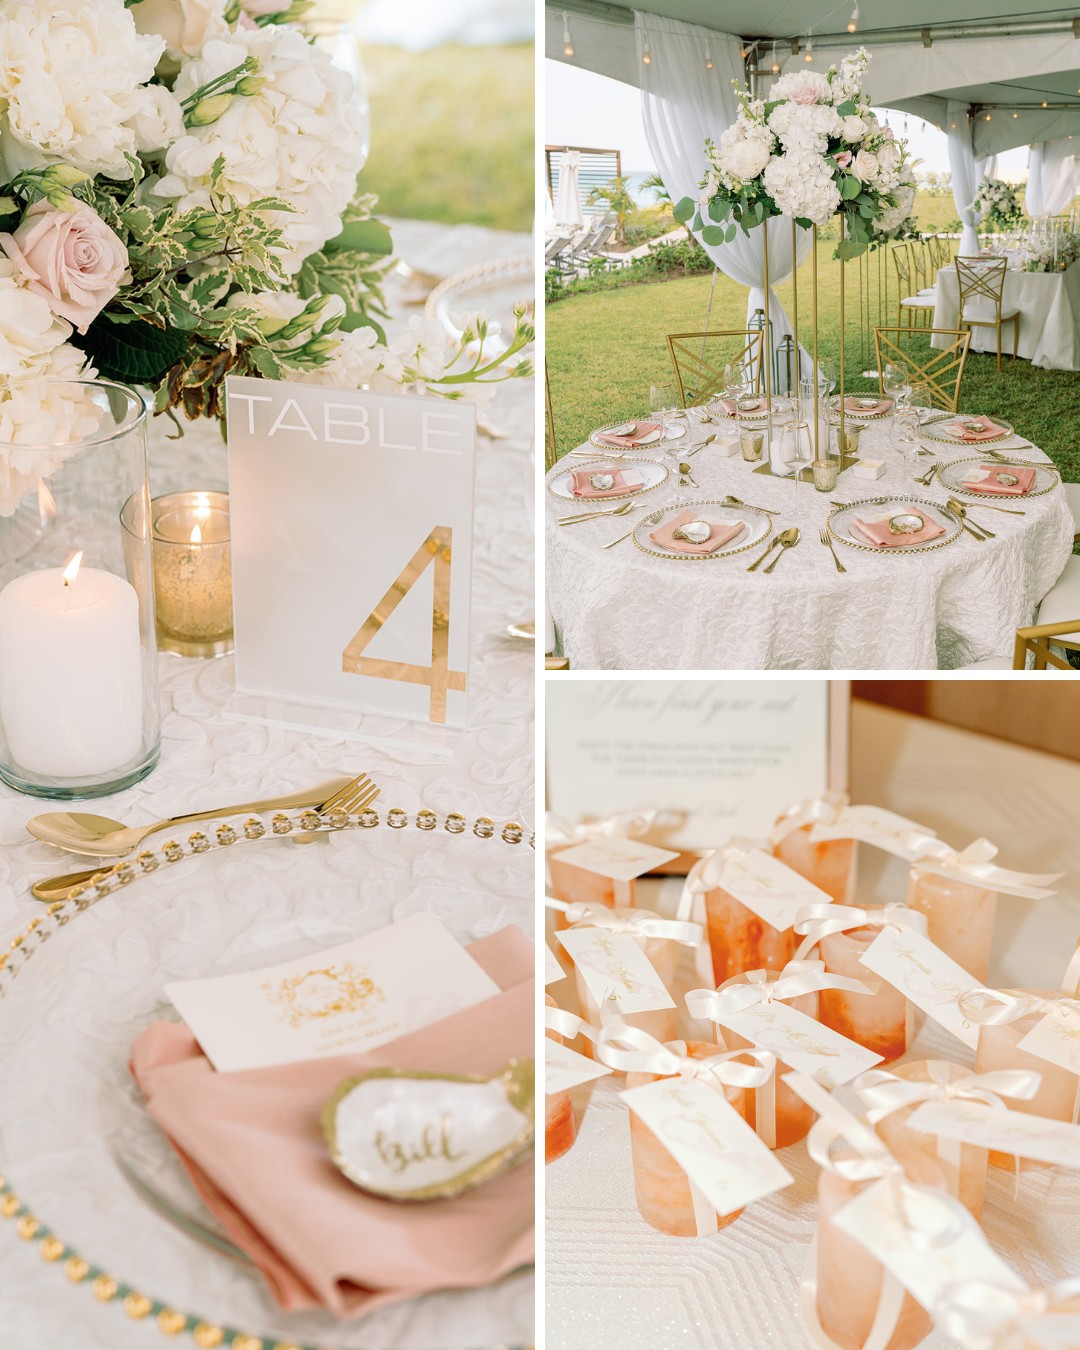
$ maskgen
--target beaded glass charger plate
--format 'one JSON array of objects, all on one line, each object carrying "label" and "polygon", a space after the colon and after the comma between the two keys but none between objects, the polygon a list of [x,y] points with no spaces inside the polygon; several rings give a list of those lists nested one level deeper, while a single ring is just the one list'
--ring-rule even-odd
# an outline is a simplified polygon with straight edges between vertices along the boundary
[{"label": "beaded glass charger plate", "polygon": [[[548,480],[548,492],[559,499],[581,505],[583,509],[602,509],[606,502],[617,501],[640,495],[663,483],[668,477],[668,467],[654,461],[621,458],[617,460],[589,462],[569,469],[556,469]],[[640,485],[620,492],[609,492],[602,496],[590,497],[573,495],[574,474],[585,474],[603,481],[607,477],[612,477],[616,472],[635,473],[640,477]]]},{"label": "beaded glass charger plate", "polygon": [[[887,408],[875,411],[876,406],[881,401],[875,397],[852,396],[845,405],[844,411],[845,419],[853,420],[858,423],[863,423],[874,420],[879,420],[891,416],[894,407],[891,399]],[[838,425],[839,419],[837,415],[831,419],[833,425]]]},{"label": "beaded glass charger plate", "polygon": [[[633,542],[641,551],[656,557],[685,562],[699,562],[720,559],[746,550],[768,538],[772,530],[772,518],[760,509],[748,506],[732,507],[717,500],[674,503],[650,514],[634,525]],[[686,523],[688,531],[697,522],[712,525],[728,526],[741,521],[745,527],[722,548],[710,553],[682,552],[657,543],[651,538],[651,534],[666,521],[690,509],[700,513],[700,519]]]},{"label": "beaded glass charger plate", "polygon": [[[663,430],[659,427],[643,436],[630,445],[613,444],[601,438],[608,436],[625,436],[631,434],[641,422],[652,422],[661,420],[658,416],[654,418],[633,419],[606,425],[593,431],[590,435],[589,442],[600,450],[606,450],[616,454],[621,453],[632,453],[636,449],[655,448],[665,439]],[[680,439],[686,433],[680,428],[676,428],[677,434],[667,439]]]},{"label": "beaded glass charger plate", "polygon": [[486,262],[455,274],[442,282],[430,293],[425,306],[425,316],[438,320],[453,340],[458,341],[463,337],[462,317],[482,309],[488,316],[488,328],[484,346],[485,361],[493,359],[507,348],[515,327],[514,309],[524,307],[528,313],[533,309],[534,278],[535,270],[531,253]]},{"label": "beaded glass charger plate", "polygon": [[[898,495],[861,500],[845,504],[831,512],[827,522],[829,531],[834,539],[849,546],[879,555],[922,553],[938,549],[954,542],[963,532],[959,518],[946,508],[928,500]],[[856,521],[877,522],[884,518],[892,522],[897,543],[885,546],[875,545],[859,530]],[[917,543],[906,542],[903,535],[907,531],[917,529],[918,512],[943,527],[944,533],[929,541]]]},{"label": "beaded glass charger plate", "polygon": [[[997,502],[1006,507],[1011,500],[1019,500],[1042,495],[1052,491],[1060,485],[1060,475],[1051,466],[1022,461],[1014,463],[1001,462],[985,457],[975,457],[956,460],[938,467],[937,476],[942,485],[958,495],[974,500]],[[1027,492],[1014,494],[980,492],[968,486],[965,480],[984,465],[999,474],[1008,474],[1010,469],[1035,469],[1035,477],[1031,487]]]},{"label": "beaded glass charger plate", "polygon": [[992,423],[1001,429],[999,434],[989,437],[981,437],[977,440],[966,440],[961,429],[970,421],[973,427],[977,424],[968,417],[959,414],[953,419],[946,419],[935,422],[919,432],[923,438],[942,443],[977,449],[980,444],[994,444],[1006,440],[1015,434],[1012,424],[1000,418],[991,418]]},{"label": "beaded glass charger plate", "polygon": [[237,1259],[194,1193],[176,1156],[147,1115],[127,1067],[132,1042],[149,1023],[177,1017],[162,988],[169,982],[258,969],[344,943],[423,910],[435,913],[463,943],[513,923],[531,931],[534,857],[530,834],[517,825],[393,810],[354,815],[342,829],[299,812],[245,827],[238,820],[165,843],[72,899],[43,908],[0,961],[0,1243],[31,1242],[61,1282],[86,1286],[86,1344],[159,1344],[163,1332],[176,1344],[258,1350],[367,1350],[376,1342],[428,1350],[432,1316],[460,1326],[457,1314],[467,1310],[472,1324],[490,1328],[491,1344],[520,1345],[532,1338],[516,1276],[487,1289],[432,1295],[342,1323],[327,1312],[283,1313],[249,1265]]},{"label": "beaded glass charger plate", "polygon": [[719,399],[710,401],[706,404],[706,411],[710,416],[744,422],[757,422],[764,421],[768,415],[768,404],[765,398],[756,399],[755,406],[741,409],[733,413],[728,410]]}]

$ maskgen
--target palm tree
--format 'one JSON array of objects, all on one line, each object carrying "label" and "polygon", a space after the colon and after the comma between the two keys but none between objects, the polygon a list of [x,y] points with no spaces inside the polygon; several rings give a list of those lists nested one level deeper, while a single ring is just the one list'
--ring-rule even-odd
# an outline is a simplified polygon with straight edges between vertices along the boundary
[{"label": "palm tree", "polygon": [[[658,205],[663,205],[670,209],[674,206],[671,196],[658,172],[654,172],[642,184],[643,188],[651,190]],[[688,222],[683,222],[683,227],[691,243],[697,243]]]},{"label": "palm tree", "polygon": [[627,217],[633,215],[637,209],[636,204],[628,188],[628,180],[622,176],[616,176],[609,183],[595,187],[591,191],[587,201],[591,205],[601,202],[605,203],[608,209],[616,217],[617,239],[621,245],[625,240],[625,224]]}]

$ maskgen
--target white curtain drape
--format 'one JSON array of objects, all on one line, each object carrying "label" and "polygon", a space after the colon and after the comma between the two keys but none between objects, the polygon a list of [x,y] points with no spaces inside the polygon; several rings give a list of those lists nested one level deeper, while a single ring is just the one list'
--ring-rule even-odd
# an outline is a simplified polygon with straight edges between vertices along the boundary
[{"label": "white curtain drape", "polygon": [[1034,143],[1030,149],[1025,204],[1028,215],[1032,217],[1061,214],[1070,206],[1076,194],[1080,170],[1080,162],[1074,154],[1074,142],[1063,139],[1054,141]]},{"label": "white curtain drape", "polygon": [[[648,45],[649,62],[641,65],[642,113],[645,135],[657,169],[674,202],[687,195],[697,200],[707,165],[704,147],[706,137],[718,141],[722,132],[735,121],[738,105],[730,81],[745,79],[738,38],[655,15],[635,12],[638,58],[640,62]],[[747,319],[765,306],[762,227],[758,226],[746,237],[740,232],[730,244],[702,245],[721,271],[749,289]],[[790,276],[794,267],[791,222],[783,218],[769,222],[769,316],[775,346],[792,329],[788,318],[772,287]],[[810,231],[798,231],[797,260],[801,263],[811,247]],[[705,51],[709,51],[714,67],[706,70]],[[804,351],[800,359],[809,374]]]},{"label": "white curtain drape", "polygon": [[971,121],[968,104],[949,103],[947,108],[948,128],[948,148],[954,201],[962,223],[962,232],[959,251],[961,255],[971,256],[978,252],[978,238],[976,228],[980,214],[969,207],[976,193],[979,180],[973,147]]},{"label": "white curtain drape", "polygon": [[558,224],[577,229],[582,227],[584,223],[579,188],[579,176],[580,154],[577,150],[566,151],[561,157],[559,164],[559,177],[554,210],[555,219]]},{"label": "white curtain drape", "polygon": [[997,177],[998,157],[996,153],[976,161],[976,169],[979,183],[980,182]]}]

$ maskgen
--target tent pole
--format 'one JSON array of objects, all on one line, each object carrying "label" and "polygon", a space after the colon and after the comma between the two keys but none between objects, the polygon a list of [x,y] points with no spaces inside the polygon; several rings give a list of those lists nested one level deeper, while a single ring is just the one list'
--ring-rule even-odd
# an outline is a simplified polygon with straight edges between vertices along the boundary
[{"label": "tent pole", "polygon": [[[845,385],[845,281],[846,261],[842,254],[842,248],[845,238],[845,216],[841,213],[839,218],[841,251],[840,264],[839,296],[840,314],[840,347],[839,380],[840,403],[839,412],[839,453],[842,460],[845,447],[845,410],[844,406],[846,390]],[[828,454],[828,433],[826,450]]]},{"label": "tent pole", "polygon": [[801,373],[801,363],[798,332],[798,289],[797,266],[797,229],[795,218],[792,216],[792,272],[793,294],[793,333],[796,382],[794,391],[797,403]]},{"label": "tent pole", "polygon": [[812,335],[813,359],[813,404],[814,420],[813,439],[815,460],[819,458],[818,450],[819,438],[819,379],[818,356],[818,260],[817,253],[818,231],[815,223],[812,227]]}]

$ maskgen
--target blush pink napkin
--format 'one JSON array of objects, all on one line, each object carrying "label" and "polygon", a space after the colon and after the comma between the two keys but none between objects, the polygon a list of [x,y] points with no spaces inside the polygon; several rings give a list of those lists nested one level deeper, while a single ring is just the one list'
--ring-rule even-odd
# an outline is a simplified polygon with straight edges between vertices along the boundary
[{"label": "blush pink napkin", "polygon": [[924,522],[923,528],[911,534],[896,535],[891,532],[886,521],[865,522],[856,517],[854,523],[870,543],[887,548],[930,541],[944,533],[944,528],[914,507],[905,507],[902,512],[899,508],[894,514],[906,513],[920,516]]},{"label": "blush pink napkin", "polygon": [[[572,493],[574,497],[589,498],[601,498],[626,493],[642,486],[641,474],[633,473],[628,477],[620,470],[613,466],[594,468],[587,470],[574,471]],[[607,489],[599,489],[592,487],[590,479],[600,473],[611,474],[614,480],[612,487]]]},{"label": "blush pink napkin", "polygon": [[892,407],[892,400],[888,398],[879,399],[872,407],[860,406],[856,400],[857,396],[850,396],[845,399],[845,410],[866,415],[872,415],[884,412]]},{"label": "blush pink napkin", "polygon": [[597,440],[614,446],[631,447],[635,446],[658,429],[660,424],[656,422],[636,422],[634,433],[627,435],[616,435],[608,433],[597,434]]},{"label": "blush pink napkin", "polygon": [[[717,401],[729,416],[736,416],[739,411],[736,400],[721,398]],[[764,406],[764,400],[758,399],[752,406],[742,410],[745,412],[752,412],[761,410]]]},{"label": "blush pink napkin", "polygon": [[[1036,478],[1036,471],[1034,467],[991,465],[979,465],[982,470],[988,471],[992,476],[987,479],[975,480],[965,479],[964,485],[968,490],[985,495],[1007,495],[1011,496],[1024,495],[1029,492]],[[1014,476],[1019,480],[1017,484],[1004,484],[997,479],[998,472],[1005,472]]]},{"label": "blush pink napkin", "polygon": [[151,1114],[176,1150],[203,1202],[260,1270],[277,1302],[287,1311],[323,1307],[344,1318],[432,1290],[484,1286],[534,1258],[534,1167],[529,1160],[487,1184],[451,1200],[406,1205],[364,1194],[335,1169],[327,1153],[320,1122],[321,1109],[342,1079],[378,1067],[493,1074],[511,1058],[534,1054],[534,948],[522,932],[510,926],[466,948],[503,990],[492,998],[366,1054],[334,1057],[272,1068],[222,1074],[215,1072],[185,1025],[158,1021],[142,1032],[133,1045],[131,1068]]},{"label": "blush pink napkin", "polygon": [[949,428],[957,432],[959,439],[971,443],[998,437],[1004,432],[1004,428],[994,423],[984,415],[965,419],[966,421],[982,423],[984,429],[979,432],[968,431],[961,422],[950,423]]},{"label": "blush pink napkin", "polygon": [[709,539],[699,545],[686,540],[674,538],[674,530],[680,526],[701,518],[692,510],[687,510],[650,534],[650,538],[660,546],[679,552],[698,554],[711,554],[722,548],[741,533],[746,527],[741,521],[728,525],[723,525],[709,522],[713,532]]}]

